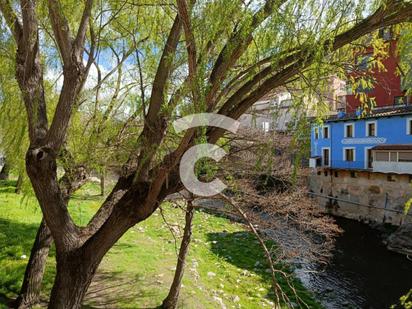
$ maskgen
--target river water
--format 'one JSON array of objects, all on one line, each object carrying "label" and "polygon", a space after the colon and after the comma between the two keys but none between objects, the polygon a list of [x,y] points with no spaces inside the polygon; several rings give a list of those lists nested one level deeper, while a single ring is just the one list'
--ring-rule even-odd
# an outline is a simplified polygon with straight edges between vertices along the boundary
[{"label": "river water", "polygon": [[312,265],[305,265],[301,268],[296,270],[296,273],[303,283],[305,287],[314,292],[320,302],[328,309],[357,308],[379,309],[388,308],[399,301],[399,297],[407,293],[412,287],[412,262],[404,256],[387,250],[381,241],[380,232],[356,221],[338,218],[337,222],[345,232],[337,239],[333,257],[330,263],[325,269]]}]

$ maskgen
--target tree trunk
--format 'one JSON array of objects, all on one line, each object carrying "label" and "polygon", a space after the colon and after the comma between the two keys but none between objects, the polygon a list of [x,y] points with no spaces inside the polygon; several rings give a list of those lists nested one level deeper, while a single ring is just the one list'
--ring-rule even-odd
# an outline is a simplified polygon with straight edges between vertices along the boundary
[{"label": "tree trunk", "polygon": [[90,259],[86,258],[81,254],[82,250],[77,250],[72,253],[57,254],[56,260],[57,264],[57,271],[54,284],[52,289],[48,309],[74,309],[81,308],[82,302],[94,275],[99,263],[91,263]]},{"label": "tree trunk", "polygon": [[32,248],[30,258],[25,273],[20,293],[15,303],[14,308],[30,308],[38,302],[41,290],[42,281],[45,269],[46,261],[52,241],[51,233],[43,219],[38,230],[34,244]]},{"label": "tree trunk", "polygon": [[184,272],[185,263],[187,254],[191,239],[192,231],[192,222],[194,213],[194,209],[192,204],[192,200],[188,200],[185,218],[185,225],[184,232],[179,252],[178,260],[176,269],[173,281],[168,295],[163,302],[162,308],[167,309],[176,309],[181,287],[181,283]]},{"label": "tree trunk", "polygon": [[105,176],[103,172],[100,176],[100,195],[103,196],[105,195]]},{"label": "tree trunk", "polygon": [[20,194],[21,193],[21,189],[23,181],[23,177],[21,173],[20,172],[17,180],[15,192],[16,194]]},{"label": "tree trunk", "polygon": [[[29,262],[26,267],[23,283],[18,297],[15,303],[15,308],[30,308],[38,302],[41,290],[41,285],[44,274],[46,262],[53,239],[50,231],[43,219],[39,227],[34,244],[31,251]],[[71,194],[80,188],[84,184],[86,183],[88,176],[87,170],[81,166],[77,166],[68,172],[61,178],[60,183],[65,201],[68,201]],[[20,174],[17,182],[16,193],[20,190],[22,179],[22,175]]]},{"label": "tree trunk", "polygon": [[9,175],[10,169],[9,165],[5,159],[4,164],[0,172],[0,180],[7,180],[9,179]]}]

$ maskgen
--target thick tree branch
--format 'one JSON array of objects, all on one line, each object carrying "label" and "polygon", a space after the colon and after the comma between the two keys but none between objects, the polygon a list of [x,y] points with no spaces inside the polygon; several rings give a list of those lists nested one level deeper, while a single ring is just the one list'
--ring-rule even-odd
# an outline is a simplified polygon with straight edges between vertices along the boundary
[{"label": "thick tree branch", "polygon": [[61,5],[58,0],[48,0],[49,14],[52,26],[53,31],[57,42],[59,51],[62,57],[64,65],[68,65],[72,63],[72,41],[69,26],[67,20],[63,14]]},{"label": "thick tree branch", "polygon": [[[231,93],[233,93],[242,88],[251,79],[260,78],[262,80],[275,70],[275,66],[279,67],[283,67],[292,63],[289,62],[294,60],[292,56],[296,53],[301,51],[305,47],[301,46],[300,47],[292,48],[280,53],[273,54],[255,63],[244,70],[235,75],[219,93],[216,99],[216,105],[218,105],[221,100]],[[249,90],[253,88],[249,88]]]},{"label": "thick tree branch", "polygon": [[81,62],[83,58],[83,54],[84,48],[87,29],[87,27],[89,23],[92,8],[93,4],[93,0],[86,0],[85,6],[82,17],[73,46],[74,48],[74,52],[77,62]]},{"label": "thick tree branch", "polygon": [[58,0],[49,0],[48,3],[50,16],[53,29],[63,61],[63,68],[64,80],[58,103],[49,132],[47,136],[47,145],[57,152],[65,140],[68,127],[75,103],[87,77],[88,71],[93,61],[93,55],[89,55],[89,60],[86,69],[83,64],[83,55],[86,29],[89,22],[93,0],[87,0],[76,38],[73,45],[67,20],[63,14],[61,6]]},{"label": "thick tree branch", "polygon": [[[47,121],[46,104],[44,95],[43,74],[43,70],[40,59],[38,27],[34,3],[31,1],[21,0],[22,12],[22,20],[21,33],[16,42],[17,46],[16,63],[16,77],[23,95],[24,102],[27,110],[29,127],[29,137],[32,144],[36,144],[43,140],[46,134],[48,125]],[[8,15],[14,15],[12,12]]]},{"label": "thick tree branch", "polygon": [[[27,76],[35,71],[35,62],[37,59],[35,58],[39,56],[39,46],[38,29],[38,25],[35,8],[35,4],[31,1],[27,0],[22,0],[22,6],[23,28],[23,42],[24,46],[25,54],[25,75]],[[23,47],[19,45],[19,49]]]},{"label": "thick tree branch", "polygon": [[182,24],[180,17],[177,15],[174,22],[167,39],[156,73],[153,83],[153,87],[150,99],[149,105],[149,109],[147,115],[147,121],[149,127],[157,118],[161,107],[164,102],[165,89],[168,78],[172,69],[173,57],[176,51],[180,36],[181,32]]},{"label": "thick tree branch", "polygon": [[193,32],[190,18],[187,5],[186,0],[177,0],[178,12],[182,21],[186,42],[186,47],[188,56],[189,82],[192,88],[192,92],[193,96],[194,104],[198,104],[199,96],[199,91],[196,79],[197,71],[197,57],[196,44]]},{"label": "thick tree branch", "polygon": [[209,107],[212,107],[214,103],[214,99],[219,85],[225,77],[228,71],[236,62],[244,52],[252,41],[253,37],[252,32],[267,18],[271,15],[275,8],[279,7],[287,0],[280,0],[278,4],[276,0],[266,0],[265,4],[259,11],[255,13],[251,21],[245,21],[243,25],[235,32],[231,36],[226,44],[221,51],[215,63],[209,79],[210,87],[206,100]]},{"label": "thick tree branch", "polygon": [[[181,33],[182,23],[178,14],[175,19],[167,39],[155,76],[147,114],[146,114],[144,127],[139,139],[139,145],[140,149],[145,149],[144,153],[140,153],[137,159],[138,164],[137,169],[137,176],[141,179],[146,179],[150,164],[164,136],[166,128],[166,123],[164,117],[160,111],[165,99],[165,90],[172,68],[173,61]],[[133,158],[131,161],[135,161]]]}]

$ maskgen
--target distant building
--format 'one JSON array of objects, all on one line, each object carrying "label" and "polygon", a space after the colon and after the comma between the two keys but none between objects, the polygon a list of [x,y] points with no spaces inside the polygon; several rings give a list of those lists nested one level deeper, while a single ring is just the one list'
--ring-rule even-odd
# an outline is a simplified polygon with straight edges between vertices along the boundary
[{"label": "distant building", "polygon": [[355,60],[354,69],[348,75],[356,80],[366,76],[373,80],[373,88],[359,86],[354,93],[351,84],[347,83],[346,109],[341,111],[350,113],[355,111],[361,104],[358,93],[363,93],[369,98],[374,98],[376,104],[376,108],[383,108],[393,106],[399,106],[411,104],[411,97],[406,96],[406,89],[402,89],[402,79],[400,74],[398,65],[400,60],[397,50],[397,38],[392,32],[391,28],[387,28],[379,30],[379,35],[388,45],[388,56],[381,61],[385,69],[381,70],[370,68],[370,64],[373,56],[373,48],[369,47],[361,53],[355,55]]},{"label": "distant building", "polygon": [[253,105],[253,106],[248,112],[241,116],[239,120],[243,128],[252,128],[264,131],[265,132],[273,131],[282,132],[286,132],[293,118],[291,109],[292,105],[292,97],[290,93],[286,91],[277,91],[266,96]]},{"label": "distant building", "polygon": [[[296,108],[293,94],[285,89],[277,89],[272,92],[257,102],[250,108],[248,112],[241,116],[239,120],[243,128],[252,128],[261,130],[265,132],[274,131],[281,133],[286,133],[293,131],[296,120],[302,117],[312,118],[317,115],[316,106],[318,99],[306,97],[303,98],[303,103]],[[329,110],[329,115],[334,115],[339,111],[344,110],[346,102],[345,99],[346,91],[345,82],[334,76],[331,76],[328,89],[323,94],[323,100],[327,102]]]},{"label": "distant building", "polygon": [[[311,154],[310,167],[326,167],[334,169],[365,170],[376,172],[389,172],[399,174],[412,174],[412,106],[378,109],[373,111],[365,117],[361,118],[355,113],[331,117],[326,120],[322,126],[313,126],[311,137]],[[385,148],[391,149],[391,147],[396,147],[391,151],[384,151]]]}]

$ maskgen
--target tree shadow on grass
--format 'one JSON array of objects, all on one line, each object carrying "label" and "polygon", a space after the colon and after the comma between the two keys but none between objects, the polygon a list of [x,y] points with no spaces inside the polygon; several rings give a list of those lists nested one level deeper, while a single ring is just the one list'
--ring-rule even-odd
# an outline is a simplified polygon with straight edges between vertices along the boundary
[{"label": "tree shadow on grass", "polygon": [[15,180],[0,180],[0,187],[16,187],[17,181]]},{"label": "tree shadow on grass", "polygon": [[0,193],[15,193],[16,188],[16,184],[17,182],[13,180],[0,180]]},{"label": "tree shadow on grass", "polygon": [[[82,308],[92,309],[105,308],[120,308],[124,306],[128,307],[132,306],[137,309],[139,308],[134,305],[137,300],[152,299],[158,298],[159,294],[158,284],[155,277],[150,280],[147,279],[138,275],[132,276],[128,275],[128,276],[120,272],[116,272],[98,271],[94,278],[92,283],[87,292]],[[144,306],[145,309],[157,308],[159,307],[152,307]]]},{"label": "tree shadow on grass", "polygon": [[102,195],[98,194],[92,194],[85,193],[81,194],[75,194],[71,196],[71,200],[84,201],[102,201],[103,199]]},{"label": "tree shadow on grass", "polygon": [[[244,231],[230,233],[225,232],[217,233],[210,233],[206,235],[211,244],[211,249],[213,253],[228,262],[237,267],[246,270],[245,275],[249,273],[253,273],[261,277],[263,281],[272,284],[272,279],[270,269],[262,248],[256,238],[252,233]],[[318,304],[314,301],[310,295],[303,287],[301,283],[292,277],[290,282],[299,296],[308,304],[310,308],[318,308]],[[286,279],[280,275],[276,276],[277,281],[292,302],[298,302]],[[284,265],[277,264],[274,269],[280,269],[289,274],[292,272]],[[272,289],[266,296],[266,298],[273,301],[275,296]],[[270,241],[265,243],[269,249],[276,244]]]}]

